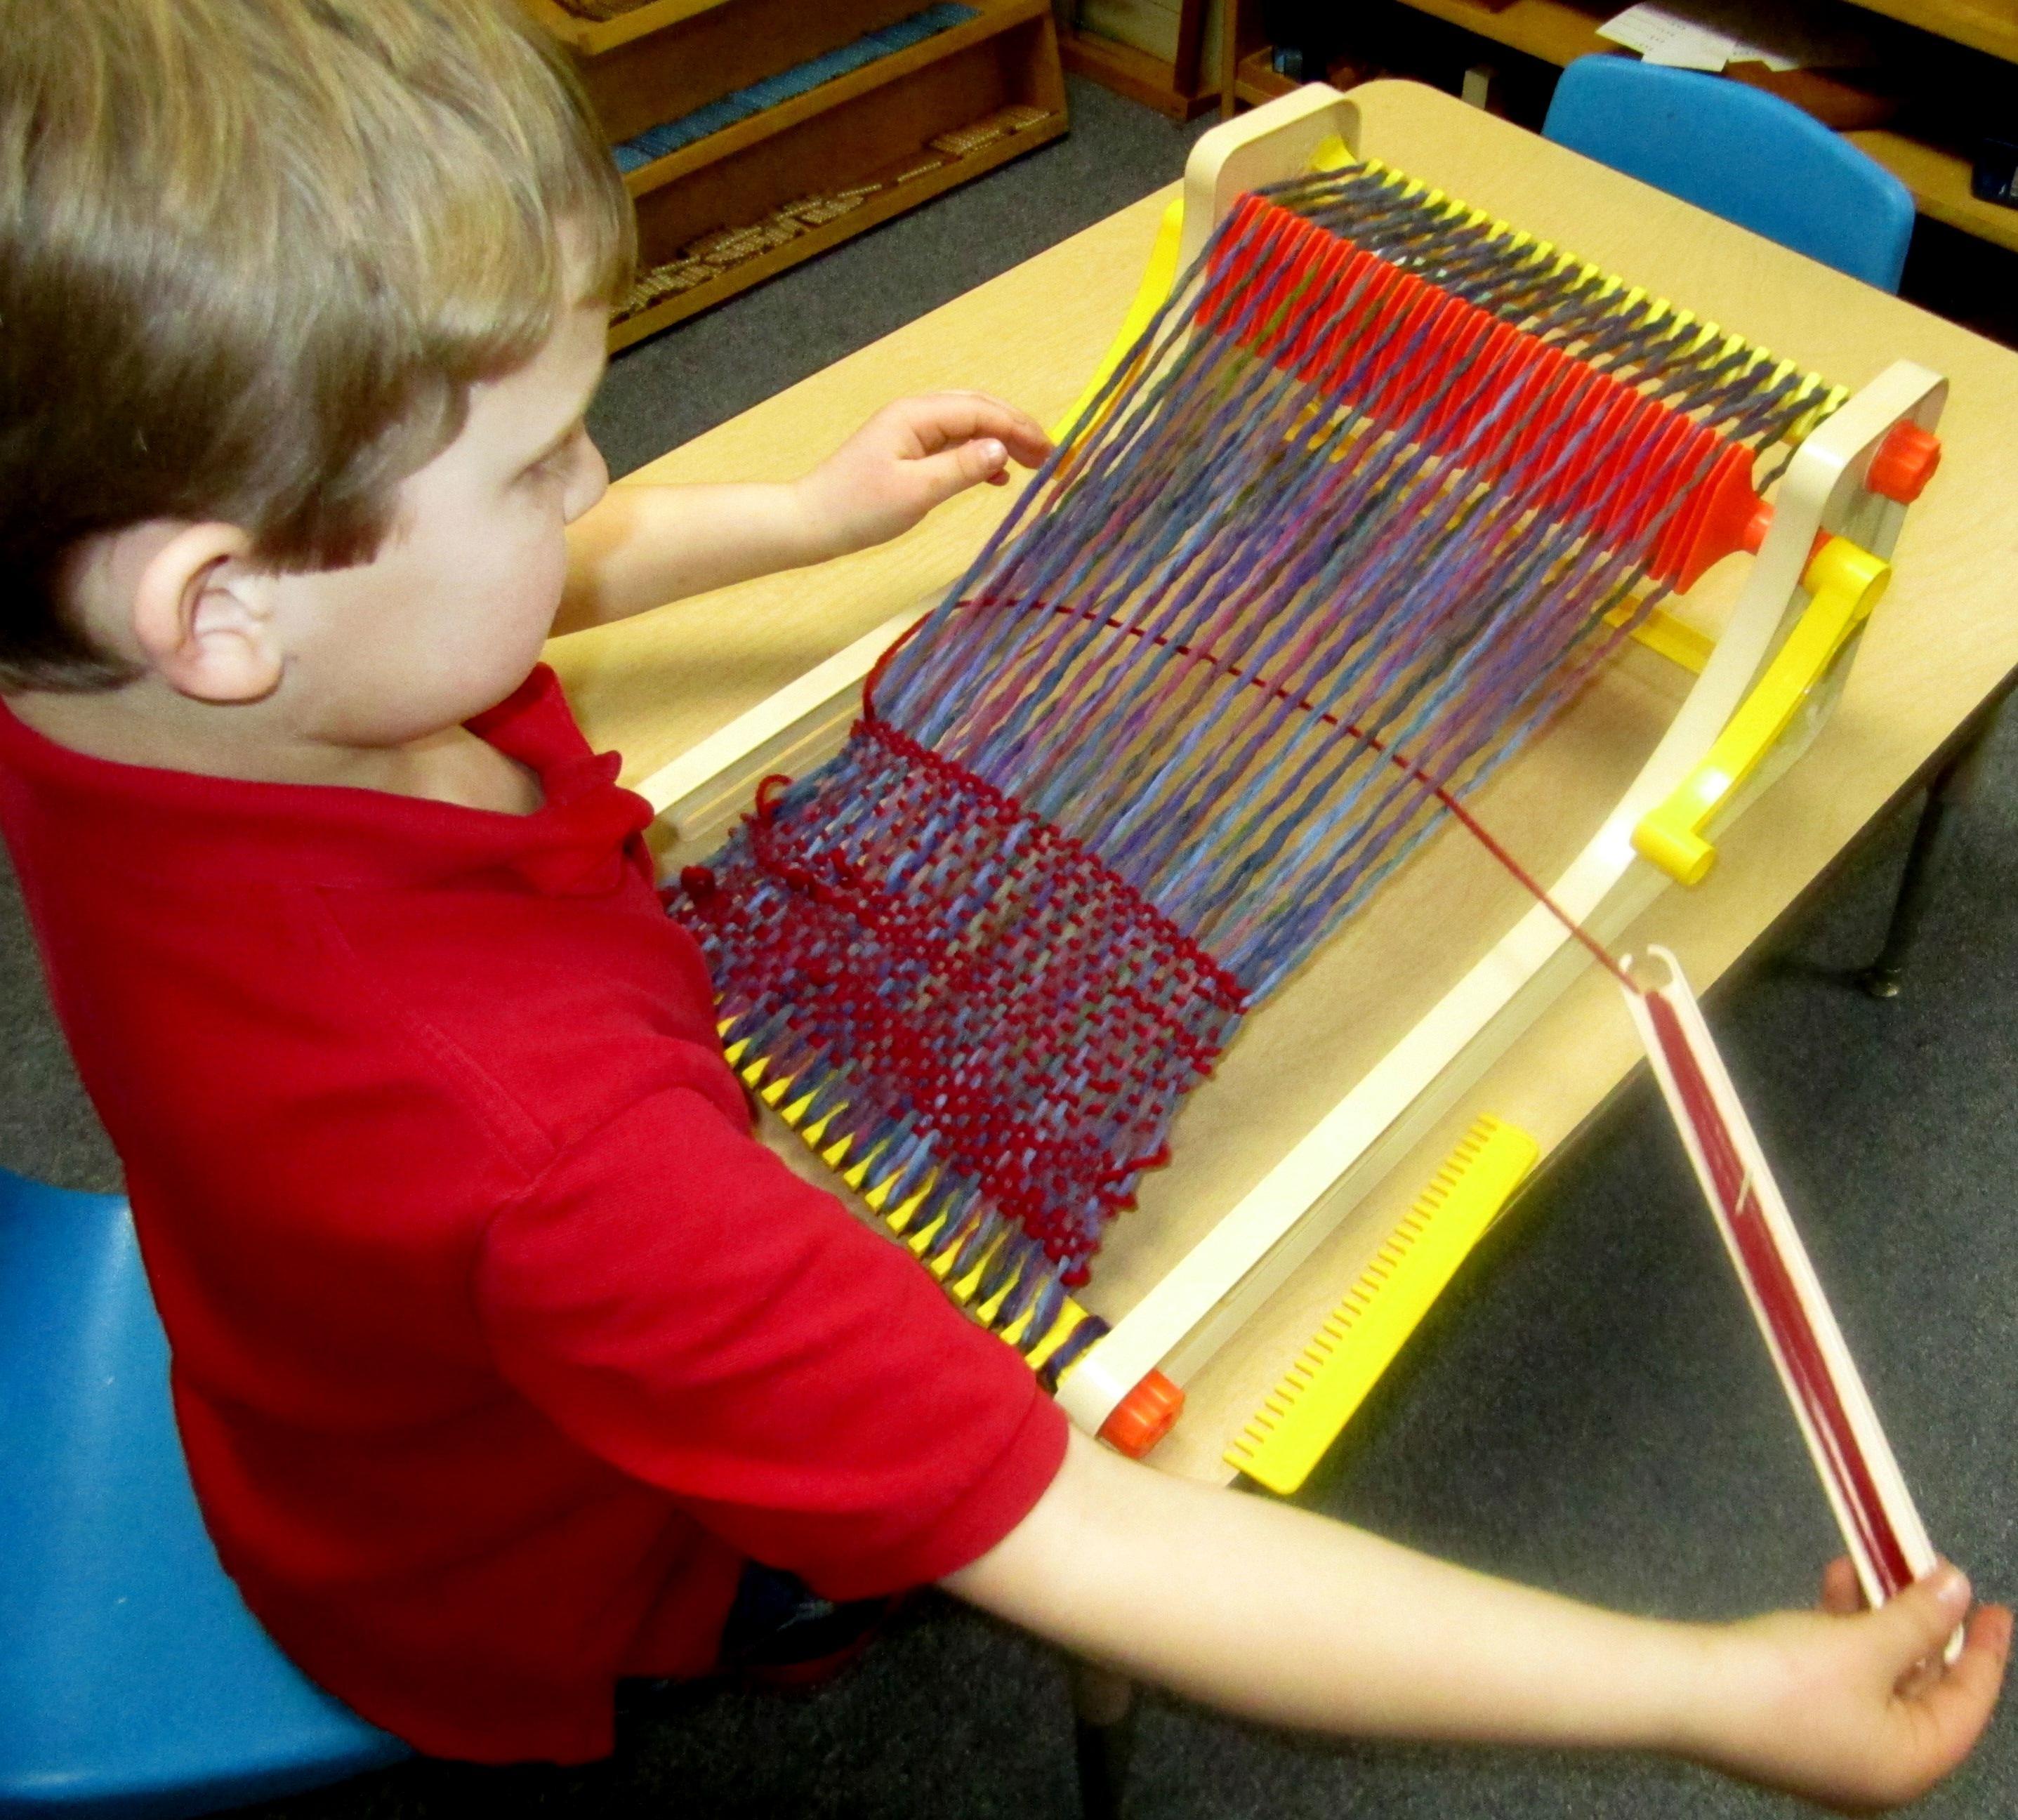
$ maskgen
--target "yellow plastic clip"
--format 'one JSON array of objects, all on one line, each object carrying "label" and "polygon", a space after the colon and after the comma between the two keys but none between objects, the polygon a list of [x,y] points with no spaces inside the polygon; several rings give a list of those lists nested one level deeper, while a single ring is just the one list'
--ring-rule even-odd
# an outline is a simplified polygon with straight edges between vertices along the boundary
[{"label": "yellow plastic clip", "polygon": [[1792,633],[1704,759],[1666,799],[1640,820],[1632,835],[1635,850],[1686,885],[1700,883],[1715,861],[1715,848],[1702,834],[1710,820],[1749,777],[1790,725],[1806,697],[1877,603],[1890,581],[1891,566],[1840,537],[1831,538],[1810,562],[1802,581],[1812,598]]}]

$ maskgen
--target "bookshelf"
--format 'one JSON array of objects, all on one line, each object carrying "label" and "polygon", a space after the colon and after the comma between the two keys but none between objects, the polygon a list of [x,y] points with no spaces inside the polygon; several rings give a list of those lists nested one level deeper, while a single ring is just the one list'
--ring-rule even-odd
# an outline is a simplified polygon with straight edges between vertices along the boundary
[{"label": "bookshelf", "polygon": [[2018,9],[2007,0],[1852,0],[1859,8],[2008,61],[2018,62]]},{"label": "bookshelf", "polygon": [[1054,0],[1064,67],[1181,122],[1209,110],[1220,100],[1217,79],[1205,67],[1209,0]]},{"label": "bookshelf", "polygon": [[[870,34],[903,34],[925,11],[918,0],[658,0],[591,19],[555,0],[523,2],[570,51],[610,141],[634,163],[624,179],[638,212],[641,285],[617,309],[609,336],[614,353],[1061,135],[1068,125],[1057,34],[1049,0],[965,0],[925,36],[869,56],[855,54]],[[782,98],[650,158],[628,143],[732,99],[754,84]]]}]

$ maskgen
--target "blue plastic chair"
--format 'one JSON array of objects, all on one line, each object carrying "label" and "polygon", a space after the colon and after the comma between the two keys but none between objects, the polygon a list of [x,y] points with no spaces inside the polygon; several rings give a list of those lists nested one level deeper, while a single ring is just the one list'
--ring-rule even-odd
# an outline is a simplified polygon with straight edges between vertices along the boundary
[{"label": "blue plastic chair", "polygon": [[0,1172],[0,1815],[171,1820],[327,1782],[411,1754],[403,1742],[365,1723],[295,1670],[256,1623],[220,1565],[197,1513],[171,1412],[166,1344],[146,1286],[125,1199],[42,1187]]},{"label": "blue plastic chair", "polygon": [[1559,81],[1542,128],[1545,137],[1886,291],[1897,292],[1915,216],[1911,194],[1897,177],[1805,112],[1775,96],[1717,76],[1646,64],[1634,58],[1600,53],[1570,63]]}]

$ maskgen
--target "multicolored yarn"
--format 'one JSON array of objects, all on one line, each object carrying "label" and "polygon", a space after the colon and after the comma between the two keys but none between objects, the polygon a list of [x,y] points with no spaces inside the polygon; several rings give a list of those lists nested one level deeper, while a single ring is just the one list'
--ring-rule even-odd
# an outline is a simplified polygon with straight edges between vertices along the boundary
[{"label": "multicolored yarn", "polygon": [[[1275,990],[1441,823],[1436,790],[1470,793],[1587,681],[1640,617],[1700,566],[1709,498],[1827,403],[1818,381],[1365,164],[1242,199],[960,583],[881,665],[845,750],[804,780],[768,780],[747,823],[674,902],[714,968],[726,1028],[790,1088],[797,1110],[950,1277],[978,1271],[983,1318],[1020,1341],[1040,1338],[1163,1146],[1179,1100],[1212,1066],[1248,1008]],[[1100,1330],[1090,1319],[1046,1361],[1053,1377]]]}]

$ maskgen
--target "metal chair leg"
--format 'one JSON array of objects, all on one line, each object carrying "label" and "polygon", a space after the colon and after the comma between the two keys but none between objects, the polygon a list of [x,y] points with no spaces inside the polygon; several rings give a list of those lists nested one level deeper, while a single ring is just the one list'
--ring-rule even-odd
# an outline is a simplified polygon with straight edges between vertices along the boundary
[{"label": "metal chair leg", "polygon": [[1884,943],[1877,959],[1857,977],[1865,992],[1886,1000],[1898,996],[1904,969],[1933,895],[1940,858],[1946,846],[1951,812],[1966,805],[1972,792],[1990,733],[1995,724],[1998,703],[1981,712],[1959,745],[1932,779],[1906,859]]},{"label": "metal chair leg", "polygon": [[1076,1663],[1071,1671],[1078,1777],[1084,1820],[1119,1820],[1132,1749],[1136,1687],[1127,1678],[1088,1663]]}]

